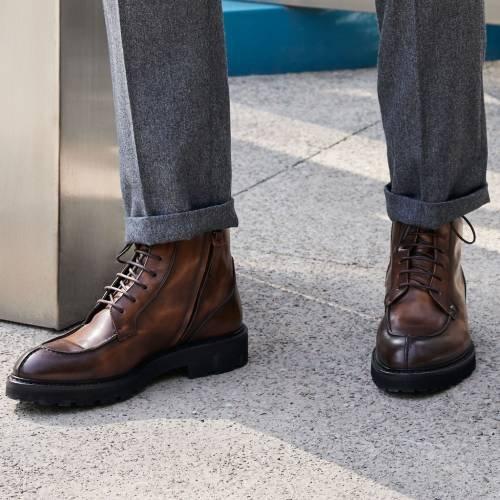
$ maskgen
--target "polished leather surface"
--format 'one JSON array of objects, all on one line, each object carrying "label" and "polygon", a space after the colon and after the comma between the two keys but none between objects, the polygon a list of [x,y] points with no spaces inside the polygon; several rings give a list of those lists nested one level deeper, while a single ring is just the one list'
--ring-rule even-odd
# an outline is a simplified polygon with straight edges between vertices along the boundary
[{"label": "polished leather surface", "polygon": [[[393,224],[391,243],[391,257],[386,279],[385,315],[379,326],[377,337],[376,354],[379,362],[390,369],[403,370],[415,370],[432,369],[449,363],[463,355],[472,345],[469,330],[465,294],[465,283],[460,263],[461,259],[461,242],[456,233],[461,234],[463,228],[461,219],[442,226],[433,232],[411,227],[398,223]],[[420,267],[424,272],[411,272],[416,267]]]},{"label": "polished leather surface", "polygon": [[148,247],[140,246],[136,247],[151,255],[133,257],[148,270],[137,273],[139,283],[125,282],[122,287],[125,293],[113,293],[113,306],[98,303],[83,325],[30,351],[18,360],[13,372],[16,376],[37,381],[64,382],[93,381],[123,375],[157,353],[164,352],[182,345],[229,335],[237,331],[242,325],[241,303],[236,285],[233,262],[230,252],[229,230],[206,233],[192,239]]}]

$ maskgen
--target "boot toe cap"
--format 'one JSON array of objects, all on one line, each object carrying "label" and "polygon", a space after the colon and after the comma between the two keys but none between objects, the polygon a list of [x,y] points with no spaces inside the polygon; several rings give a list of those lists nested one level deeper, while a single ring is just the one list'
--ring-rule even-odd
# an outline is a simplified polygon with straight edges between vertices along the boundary
[{"label": "boot toe cap", "polygon": [[422,370],[433,369],[450,363],[464,354],[471,347],[471,342],[465,334],[459,336],[448,331],[433,337],[416,337],[392,334],[382,325],[377,336],[376,355],[379,362],[386,367],[392,370]]},{"label": "boot toe cap", "polygon": [[64,356],[56,352],[45,349],[41,346],[26,352],[18,359],[13,369],[12,374],[17,377],[28,380],[39,381],[56,381],[64,379],[64,374],[67,363]]},{"label": "boot toe cap", "polygon": [[408,365],[407,360],[407,338],[400,336],[393,336],[385,330],[381,329],[377,338],[376,353],[378,361],[383,365],[389,368],[398,370],[403,369],[407,369]]}]

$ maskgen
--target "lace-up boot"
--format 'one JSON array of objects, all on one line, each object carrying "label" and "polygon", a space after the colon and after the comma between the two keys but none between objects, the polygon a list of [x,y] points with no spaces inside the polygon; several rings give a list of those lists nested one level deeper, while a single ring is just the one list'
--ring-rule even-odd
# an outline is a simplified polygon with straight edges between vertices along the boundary
[{"label": "lace-up boot", "polygon": [[444,389],[459,382],[470,375],[475,367],[475,354],[469,331],[466,303],[466,285],[460,262],[462,241],[470,244],[462,237],[463,221],[458,219],[435,230],[429,230],[394,222],[392,230],[391,257],[386,279],[385,315],[379,326],[376,344],[372,359],[372,378],[380,388],[396,392],[430,392]]},{"label": "lace-up boot", "polygon": [[127,398],[142,389],[156,377],[177,369],[186,371],[190,378],[225,372],[243,366],[247,361],[247,331],[242,322],[241,308],[229,246],[228,230],[207,233],[186,241],[181,241],[152,246],[136,245],[133,257],[127,261],[119,259],[126,253],[127,247],[118,258],[125,266],[82,325],[25,353],[17,362],[7,382],[7,395],[14,399],[57,405],[89,405],[112,402]]}]

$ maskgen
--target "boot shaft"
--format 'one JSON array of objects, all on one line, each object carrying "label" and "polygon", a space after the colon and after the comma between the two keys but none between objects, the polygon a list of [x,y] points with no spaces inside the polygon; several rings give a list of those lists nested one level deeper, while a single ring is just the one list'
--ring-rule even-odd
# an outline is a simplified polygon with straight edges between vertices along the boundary
[{"label": "boot shaft", "polygon": [[465,281],[461,266],[461,258],[462,242],[460,238],[463,228],[463,223],[460,218],[450,223],[442,226],[435,230],[428,230],[410,226],[396,222],[393,224],[391,242],[391,256],[386,279],[386,306],[395,305],[403,299],[405,295],[412,295],[411,301],[429,300],[445,314],[455,315],[457,309],[465,310]]},{"label": "boot shaft", "polygon": [[[124,313],[112,309],[112,316],[120,338],[123,339],[134,335],[168,337],[170,345],[161,346],[165,348],[196,339],[204,325],[214,315],[220,317],[221,324],[211,332],[212,336],[228,333],[240,327],[242,320],[241,306],[235,277],[233,260],[231,256],[229,230],[205,233],[192,239],[162,244],[150,247],[150,253],[162,259],[147,258],[143,265],[155,274],[143,272],[139,275],[140,282],[129,290],[137,301],[130,303],[125,296],[118,299],[117,306],[124,308]],[[229,317],[225,317],[225,309]]]}]

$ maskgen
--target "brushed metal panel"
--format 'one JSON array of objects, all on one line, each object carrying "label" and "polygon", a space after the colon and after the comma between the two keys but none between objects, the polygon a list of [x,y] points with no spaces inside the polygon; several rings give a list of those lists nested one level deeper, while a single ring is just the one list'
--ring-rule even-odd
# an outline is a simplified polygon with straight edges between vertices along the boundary
[{"label": "brushed metal panel", "polygon": [[101,0],[61,0],[61,129],[60,174],[60,217],[59,328],[81,320],[103,292],[102,287],[109,283],[118,268],[114,263],[114,258],[123,245],[123,211],[119,185],[118,154],[113,110],[112,89],[103,10]]},{"label": "brushed metal panel", "polygon": [[0,288],[0,318],[13,321],[54,327],[57,318],[58,232],[58,182],[59,130],[59,0],[0,0],[0,107],[2,111],[0,123],[0,259],[2,263],[2,284]]}]

